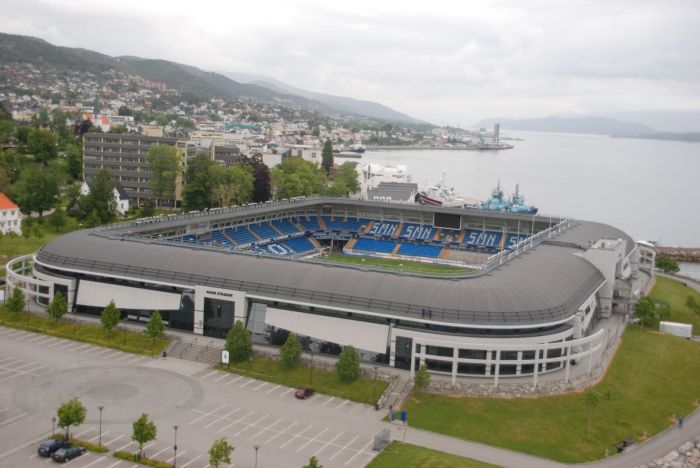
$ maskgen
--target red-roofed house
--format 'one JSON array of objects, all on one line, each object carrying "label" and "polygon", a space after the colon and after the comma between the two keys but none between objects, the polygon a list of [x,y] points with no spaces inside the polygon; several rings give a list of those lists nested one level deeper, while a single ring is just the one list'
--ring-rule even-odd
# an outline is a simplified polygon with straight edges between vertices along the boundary
[{"label": "red-roofed house", "polygon": [[4,194],[5,193],[0,192],[0,232],[4,235],[13,232],[21,236],[21,223],[22,215],[17,205]]}]

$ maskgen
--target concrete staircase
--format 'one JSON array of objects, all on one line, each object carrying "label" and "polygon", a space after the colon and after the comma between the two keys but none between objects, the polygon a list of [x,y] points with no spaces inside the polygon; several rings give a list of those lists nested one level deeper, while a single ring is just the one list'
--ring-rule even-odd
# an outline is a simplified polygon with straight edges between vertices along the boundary
[{"label": "concrete staircase", "polygon": [[397,378],[392,381],[389,386],[379,400],[377,404],[379,409],[388,408],[390,406],[395,410],[399,409],[412,391],[413,385],[410,380],[403,380]]},{"label": "concrete staircase", "polygon": [[194,341],[178,341],[180,340],[174,342],[167,352],[168,357],[181,359],[213,365],[218,364],[221,359],[221,352],[223,348],[209,344],[199,344]]}]

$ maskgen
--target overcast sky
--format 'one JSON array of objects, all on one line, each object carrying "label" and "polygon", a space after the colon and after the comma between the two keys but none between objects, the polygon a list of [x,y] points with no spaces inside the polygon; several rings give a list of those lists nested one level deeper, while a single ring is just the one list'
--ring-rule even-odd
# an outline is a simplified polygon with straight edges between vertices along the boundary
[{"label": "overcast sky", "polygon": [[229,71],[265,75],[310,90],[378,101],[415,117],[442,124],[468,125],[486,117],[538,117],[556,114],[584,114],[634,110],[700,110],[700,1],[655,0],[555,1],[453,1],[390,2],[374,0],[282,2],[250,1],[54,0],[2,0],[1,32],[38,36],[57,45],[87,48],[111,55],[131,55],[172,60],[215,71]]}]

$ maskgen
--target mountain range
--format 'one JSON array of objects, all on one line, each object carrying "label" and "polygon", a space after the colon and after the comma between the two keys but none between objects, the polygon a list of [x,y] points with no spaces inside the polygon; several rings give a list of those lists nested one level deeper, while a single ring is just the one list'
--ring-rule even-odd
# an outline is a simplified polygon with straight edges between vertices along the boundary
[{"label": "mountain range", "polygon": [[85,49],[56,46],[46,41],[33,37],[0,33],[0,62],[19,62],[83,72],[98,73],[113,69],[137,75],[149,80],[163,82],[169,87],[201,97],[228,99],[248,98],[322,113],[327,115],[340,114],[386,121],[418,124],[423,122],[378,103],[322,94],[294,88],[269,78],[259,77],[253,82],[243,83],[222,74],[203,70],[196,67],[170,61],[129,56],[114,57]]}]

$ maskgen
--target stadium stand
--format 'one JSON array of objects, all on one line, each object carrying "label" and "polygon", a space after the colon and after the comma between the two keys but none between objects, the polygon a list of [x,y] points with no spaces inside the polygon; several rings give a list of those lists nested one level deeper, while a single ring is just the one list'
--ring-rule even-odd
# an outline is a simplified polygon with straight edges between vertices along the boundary
[{"label": "stadium stand", "polygon": [[251,224],[247,227],[262,240],[266,240],[275,238],[281,235],[271,227],[269,223],[265,222],[259,222],[261,223]]},{"label": "stadium stand", "polygon": [[481,231],[472,229],[468,229],[464,237],[464,244],[473,247],[493,249],[498,249],[500,244],[503,233],[495,231]]},{"label": "stadium stand", "polygon": [[212,232],[211,230],[211,235],[214,241],[226,247],[230,247],[232,244],[229,238],[224,235],[224,233],[219,230],[213,230]]},{"label": "stadium stand", "polygon": [[351,232],[357,232],[361,229],[362,225],[365,225],[369,223],[369,220],[364,219],[352,218],[342,219],[344,218],[337,217],[334,219],[329,216],[323,216],[322,218],[324,223],[328,231]]},{"label": "stadium stand", "polygon": [[529,237],[525,234],[507,234],[506,240],[504,245],[504,249],[509,250],[507,249],[512,249],[517,243]]},{"label": "stadium stand", "polygon": [[253,243],[259,241],[245,226],[237,226],[236,228],[232,228],[228,227],[223,231],[230,237],[239,245],[243,245]]},{"label": "stadium stand", "polygon": [[362,239],[358,239],[353,248],[353,250],[358,250],[371,251],[383,253],[390,253],[395,249],[396,243],[392,241],[379,240],[375,240],[363,238]]},{"label": "stadium stand", "polygon": [[301,217],[297,219],[298,224],[302,225],[305,228],[310,231],[320,231],[321,229],[319,222],[317,217]]},{"label": "stadium stand", "polygon": [[439,246],[435,246],[419,244],[405,243],[401,243],[397,252],[398,254],[403,255],[416,256],[434,258],[438,258],[443,248]]},{"label": "stadium stand", "polygon": [[395,236],[400,223],[391,221],[376,221],[367,232],[368,235],[379,236]]},{"label": "stadium stand", "polygon": [[273,220],[271,223],[273,227],[283,234],[288,235],[298,234],[301,231],[287,218],[283,219]]},{"label": "stadium stand", "polygon": [[296,253],[302,253],[310,251],[315,249],[315,247],[308,238],[304,237],[297,237],[297,238],[285,240],[282,244],[293,250]]},{"label": "stadium stand", "polygon": [[428,241],[432,240],[435,234],[436,230],[432,227],[409,223],[404,223],[403,227],[398,237],[409,239],[422,240]]}]

